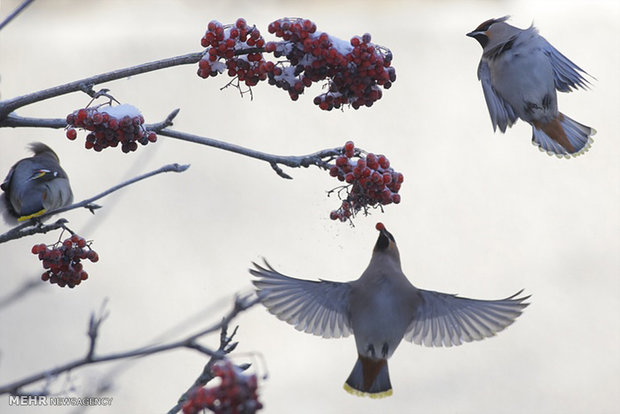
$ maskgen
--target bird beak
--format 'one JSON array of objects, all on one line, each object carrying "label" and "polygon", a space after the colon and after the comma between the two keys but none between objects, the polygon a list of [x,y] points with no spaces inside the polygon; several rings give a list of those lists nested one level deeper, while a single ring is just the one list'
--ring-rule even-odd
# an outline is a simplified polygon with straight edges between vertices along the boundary
[{"label": "bird beak", "polygon": [[382,224],[378,224],[377,229],[380,233],[379,236],[375,245],[375,250],[383,250],[388,248],[391,242],[392,240],[393,242],[393,237]]},{"label": "bird beak", "polygon": [[471,37],[477,40],[483,49],[485,48],[489,41],[488,35],[486,31],[476,30],[473,31],[468,33],[467,32],[466,36]]}]

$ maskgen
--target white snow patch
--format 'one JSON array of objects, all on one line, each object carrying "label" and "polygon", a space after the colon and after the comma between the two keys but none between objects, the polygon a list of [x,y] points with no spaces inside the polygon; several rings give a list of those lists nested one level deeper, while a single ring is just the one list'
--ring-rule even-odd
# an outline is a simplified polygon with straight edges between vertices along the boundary
[{"label": "white snow patch", "polygon": [[290,66],[282,69],[282,74],[280,75],[276,75],[274,78],[277,80],[282,80],[286,81],[289,85],[293,86],[298,80],[297,76],[294,75],[295,69],[295,67]]},{"label": "white snow patch", "polygon": [[293,46],[292,42],[286,42],[284,43],[280,43],[276,45],[276,50],[284,55],[288,55],[292,50]]},{"label": "white snow patch", "polygon": [[353,47],[350,43],[350,41],[345,41],[334,36],[328,34],[329,39],[332,43],[333,46],[338,52],[344,56],[351,52],[353,49]]},{"label": "white snow patch", "polygon": [[123,118],[124,116],[128,116],[132,118],[141,116],[140,110],[134,106],[129,104],[121,104],[114,106],[109,106],[104,108],[100,108],[98,112],[103,112],[108,113],[109,116],[119,119]]},{"label": "white snow patch", "polygon": [[211,71],[218,71],[219,73],[223,73],[226,69],[226,65],[224,62],[217,60],[219,61],[213,62],[211,64]]},{"label": "white snow patch", "polygon": [[306,66],[310,66],[317,58],[310,53],[307,53],[300,59],[299,64]]}]

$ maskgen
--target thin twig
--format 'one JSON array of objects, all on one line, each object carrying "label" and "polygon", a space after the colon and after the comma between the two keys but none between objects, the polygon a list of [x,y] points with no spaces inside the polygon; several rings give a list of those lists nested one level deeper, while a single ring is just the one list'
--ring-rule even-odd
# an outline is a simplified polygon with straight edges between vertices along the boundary
[{"label": "thin twig", "polygon": [[[266,153],[215,139],[173,130],[168,128],[180,110],[175,108],[168,116],[165,120],[158,123],[144,125],[146,129],[154,131],[159,135],[213,147],[227,151],[236,153],[268,162],[270,165],[279,176],[286,179],[293,179],[278,166],[283,165],[293,168],[308,167],[311,165],[315,165],[321,168],[329,169],[328,161],[324,160],[341,154],[341,148],[327,149],[303,156],[283,156]],[[15,114],[9,114],[6,119],[0,122],[0,126],[15,127],[35,127],[62,128],[66,127],[66,121],[63,119],[52,119],[32,118],[22,117]]]},{"label": "thin twig", "polygon": [[1,30],[20,13],[35,0],[24,0],[20,5],[1,22],[0,23],[0,30]]},{"label": "thin twig", "polygon": [[190,165],[180,165],[175,163],[166,165],[158,169],[134,178],[119,184],[95,196],[73,204],[47,212],[38,217],[29,220],[22,224],[17,226],[5,233],[0,235],[0,243],[20,238],[29,235],[40,233],[44,233],[63,226],[67,221],[60,220],[53,224],[44,226],[40,225],[41,221],[45,218],[71,210],[84,207],[92,210],[97,207],[91,203],[106,196],[111,193],[129,185],[158,174],[166,172],[182,172],[188,169]]},{"label": "thin twig", "polygon": [[3,120],[8,114],[21,107],[51,98],[78,91],[87,91],[92,89],[92,85],[99,84],[140,74],[154,71],[170,67],[197,63],[203,55],[203,52],[197,52],[146,63],[109,72],[104,73],[32,93],[0,102],[0,120]]},{"label": "thin twig", "polygon": [[291,177],[284,173],[277,165],[284,165],[293,168],[306,167],[314,165],[328,170],[329,166],[325,158],[330,158],[341,154],[342,148],[340,147],[322,150],[314,153],[302,156],[285,156],[270,154],[215,139],[177,131],[165,128],[158,132],[158,135],[165,136],[181,140],[200,144],[236,153],[268,162],[277,173],[284,178],[290,179]]},{"label": "thin twig", "polygon": [[[0,121],[5,119],[9,114],[19,108],[30,104],[77,91],[82,91],[92,96],[94,92],[91,86],[136,75],[171,67],[197,63],[204,55],[204,51],[201,51],[159,60],[96,75],[86,78],[32,93],[24,95],[0,102]],[[235,51],[235,55],[241,55],[253,53],[258,53],[265,50],[261,48],[248,48]]]},{"label": "thin twig", "polygon": [[[175,405],[168,412],[168,414],[174,414],[180,411],[187,400],[191,398],[191,394],[198,388],[205,386],[210,381],[214,378],[213,371],[212,372],[213,365],[224,357],[220,357],[212,356],[205,365],[201,373],[192,384],[181,396]],[[221,355],[226,355],[233,351],[236,348],[237,342],[230,345],[230,343],[236,334],[238,327],[235,328],[230,336],[228,334],[228,324],[223,324],[220,331],[220,343],[218,351]],[[247,369],[247,366],[239,368]],[[194,345],[196,345],[200,347],[199,343]]]},{"label": "thin twig", "polygon": [[[58,129],[65,128],[67,125],[66,119],[56,118],[43,118],[23,117],[11,112],[4,120],[0,121],[0,127],[23,127],[46,128]],[[162,121],[151,124],[144,124],[144,129],[157,132],[162,129],[173,125],[173,121],[179,112],[180,108],[176,108]]]},{"label": "thin twig", "polygon": [[[224,349],[219,349],[215,351],[203,346],[196,346],[196,340],[205,335],[219,330],[230,323],[237,315],[258,303],[258,297],[235,297],[235,303],[233,308],[220,322],[186,338],[166,344],[155,346],[147,346],[128,351],[98,356],[94,355],[95,343],[100,325],[105,316],[101,314],[97,323],[90,322],[88,335],[90,339],[88,350],[85,356],[54,368],[43,371],[5,385],[0,386],[0,394],[22,395],[21,388],[39,381],[57,376],[61,374],[83,366],[123,359],[142,357],[180,348],[194,349],[209,356],[218,359],[224,358],[229,344],[226,344]],[[91,328],[96,331],[91,333]]]}]

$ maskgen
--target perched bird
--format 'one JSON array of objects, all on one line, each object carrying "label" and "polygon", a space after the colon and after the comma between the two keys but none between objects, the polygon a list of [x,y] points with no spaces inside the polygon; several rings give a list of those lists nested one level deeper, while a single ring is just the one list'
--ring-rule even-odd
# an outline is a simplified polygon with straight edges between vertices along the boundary
[{"label": "perched bird", "polygon": [[5,220],[10,223],[16,219],[22,221],[39,216],[48,211],[68,205],[72,202],[73,196],[68,177],[66,173],[59,165],[59,158],[51,148],[42,143],[32,143],[29,147],[34,154],[32,157],[20,160],[11,168],[0,188],[4,191],[3,198]]},{"label": "perched bird", "polygon": [[488,301],[464,298],[454,295],[419,289],[412,285],[402,271],[398,249],[394,238],[381,222],[376,227],[379,233],[369,265],[358,280],[344,283],[323,280],[312,281],[293,278],[277,272],[265,261],[265,267],[255,264],[250,272],[259,279],[253,280],[259,298],[269,311],[299,330],[328,338],[338,338],[354,334],[358,355],[358,359],[344,386],[345,390],[353,394],[378,398],[393,394],[387,363],[403,338],[409,341],[427,346],[452,346],[492,336],[512,323],[528,304],[523,302],[530,296],[519,296],[522,291],[505,299]]},{"label": "perched bird", "polygon": [[578,88],[586,89],[589,82],[581,75],[587,73],[554,48],[548,41],[538,34],[538,30],[532,26],[524,30],[517,28],[506,23],[508,16],[488,20],[466,35],[476,39],[484,50],[478,68],[478,78],[481,82],[494,130],[498,127],[502,133],[520,118],[532,125],[533,133],[532,142],[542,151],[562,157],[569,158],[583,153],[589,149],[595,130],[577,122],[558,111],[556,90],[562,92],[568,92]]}]

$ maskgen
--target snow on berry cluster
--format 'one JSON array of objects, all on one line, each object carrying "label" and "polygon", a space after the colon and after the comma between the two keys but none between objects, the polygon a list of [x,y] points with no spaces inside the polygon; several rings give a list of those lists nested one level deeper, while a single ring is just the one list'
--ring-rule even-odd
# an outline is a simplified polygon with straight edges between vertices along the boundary
[{"label": "snow on berry cluster", "polygon": [[207,49],[199,63],[198,76],[205,78],[212,77],[227,70],[228,75],[232,77],[236,76],[249,87],[257,85],[259,81],[267,79],[267,71],[273,68],[273,63],[265,61],[260,51],[237,55],[236,51],[243,50],[260,49],[265,45],[265,41],[255,26],[249,27],[244,18],[239,18],[234,25],[223,25],[219,22],[214,20],[209,23],[207,30],[201,41],[201,45]]},{"label": "snow on berry cluster", "polygon": [[83,266],[81,260],[86,259],[96,263],[99,259],[98,254],[90,248],[90,243],[75,233],[72,236],[51,246],[43,244],[37,244],[32,247],[32,253],[37,255],[42,262],[43,268],[47,270],[42,274],[41,279],[62,287],[68,286],[69,288],[73,288],[88,278],[88,274],[83,270]]},{"label": "snow on berry cluster", "polygon": [[231,413],[240,414],[252,414],[262,408],[262,404],[258,400],[257,389],[258,387],[256,375],[246,375],[237,367],[233,365],[230,360],[213,366],[212,371],[215,376],[220,377],[221,382],[218,386],[209,388],[199,388],[193,391],[189,399],[183,406],[183,414],[195,414],[207,409],[217,414]]},{"label": "snow on berry cluster", "polygon": [[400,203],[401,197],[398,192],[404,179],[403,174],[393,170],[387,157],[368,152],[364,157],[352,141],[347,141],[342,149],[342,154],[335,159],[335,165],[331,166],[329,171],[330,175],[348,184],[339,188],[339,196],[343,190],[346,194],[345,198],[341,196],[342,202],[340,207],[330,213],[330,218],[334,220],[347,221],[362,209],[367,213],[368,207],[375,207],[393,203],[396,204]]},{"label": "snow on berry cluster", "polygon": [[134,151],[138,148],[138,143],[145,145],[158,139],[155,132],[146,130],[144,126],[144,118],[136,107],[126,104],[113,106],[111,105],[103,109],[99,107],[83,108],[75,111],[67,116],[66,120],[68,127],[66,134],[68,139],[75,140],[77,136],[76,128],[90,131],[86,137],[85,148],[94,150],[98,152],[109,147],[117,147],[120,143],[123,153]]},{"label": "snow on berry cluster", "polygon": [[[318,32],[316,24],[309,20],[298,18],[281,18],[269,24],[268,31],[283,40],[266,43],[256,26],[248,26],[246,21],[240,17],[234,25],[223,25],[216,21],[211,21],[201,41],[202,46],[206,48],[203,58],[199,61],[198,76],[205,78],[223,73],[226,69],[229,76],[236,77],[250,87],[263,80],[288,92],[290,98],[294,101],[315,82],[327,81],[327,91],[315,97],[314,102],[323,111],[350,105],[355,109],[363,106],[370,106],[382,97],[382,88],[389,89],[396,78],[395,69],[391,67],[392,53],[386,48],[373,44],[369,34],[354,37],[349,41],[342,40],[323,32]],[[262,52],[271,53],[278,59],[275,63],[264,59]]]},{"label": "snow on berry cluster", "polygon": [[382,97],[381,87],[388,89],[396,78],[395,70],[391,66],[392,55],[389,50],[371,43],[371,35],[356,36],[347,42],[323,32],[316,32],[316,24],[306,19],[292,19],[284,18],[272,22],[268,27],[268,31],[283,39],[283,42],[269,42],[265,48],[267,52],[273,52],[275,57],[285,56],[289,61],[283,66],[280,74],[269,72],[269,82],[288,91],[292,100],[296,100],[301,93],[314,82],[318,82],[327,79],[328,83],[328,91],[314,98],[314,103],[324,110],[329,110],[349,104],[355,109],[364,106],[369,106]]}]

